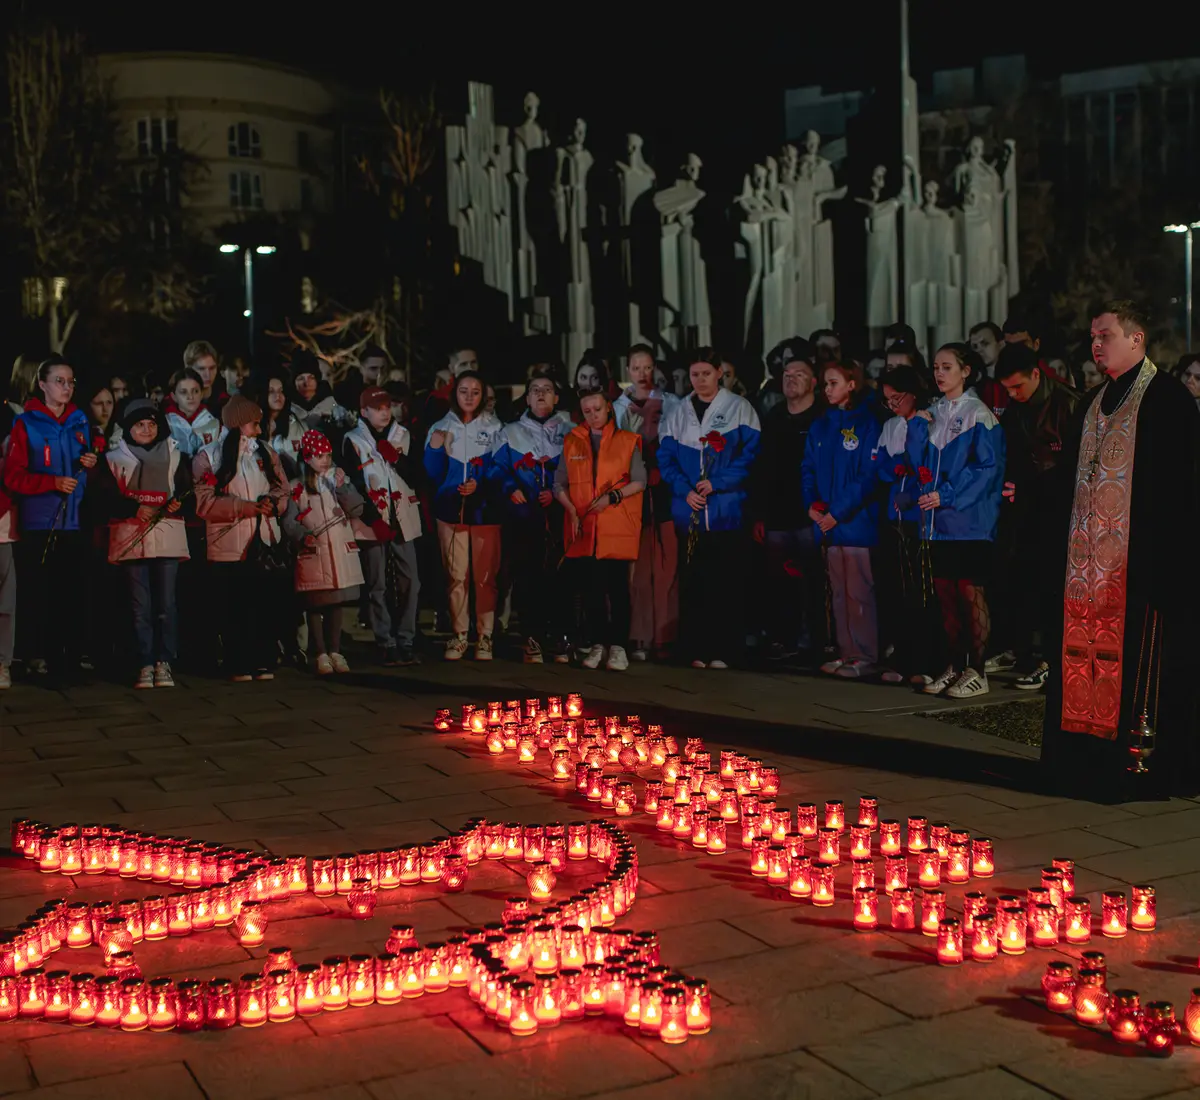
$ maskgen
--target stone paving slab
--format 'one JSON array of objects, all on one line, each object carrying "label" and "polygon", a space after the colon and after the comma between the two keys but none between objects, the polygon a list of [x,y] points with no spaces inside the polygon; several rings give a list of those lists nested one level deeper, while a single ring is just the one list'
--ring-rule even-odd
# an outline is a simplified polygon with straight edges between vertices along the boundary
[{"label": "stone paving slab", "polygon": [[[104,684],[59,695],[20,686],[0,700],[0,808],[50,820],[95,820],[310,855],[420,841],[479,815],[521,822],[589,817],[593,807],[509,758],[490,759],[474,738],[427,733],[436,706],[581,689],[596,713],[636,713],[719,747],[756,745],[784,776],[783,804],[876,794],[884,817],[920,812],[995,838],[999,872],[984,890],[1024,889],[1053,855],[1077,859],[1079,887],[1092,893],[1113,884],[1159,883],[1160,932],[1092,944],[1109,952],[1111,978],[1182,1007],[1199,979],[1195,915],[1200,909],[1200,805],[1186,800],[1115,807],[1055,799],[1023,784],[1029,753],[913,714],[932,705],[891,689],[785,676],[643,668],[619,676],[497,663],[485,668],[465,662],[324,683],[286,671],[273,683],[235,686],[185,677],[176,692],[134,692]],[[915,933],[854,933],[846,898],[827,911],[790,899],[748,875],[746,852],[711,857],[663,835],[641,814],[626,824],[638,844],[643,883],[630,924],[660,929],[664,961],[710,978],[714,993],[714,1032],[674,1048],[630,1034],[615,1020],[565,1025],[524,1042],[496,1029],[458,992],[334,1014],[279,1027],[188,1036],[81,1032],[33,1021],[0,1026],[0,1092],[42,1100],[145,1097],[374,1100],[403,1096],[583,1098],[806,1097],[1005,1098],[1182,1095],[1200,1084],[1200,1051],[1183,1046],[1169,1062],[1130,1055],[1103,1036],[1044,1012],[1036,991],[1047,958],[1072,958],[1067,948],[949,970],[934,964],[932,940]],[[373,920],[352,923],[337,899],[281,903],[267,939],[288,941],[301,957],[380,950],[390,922],[411,922],[426,941],[496,917],[503,898],[522,889],[516,869],[484,863],[463,895],[442,895],[428,887],[382,893]],[[260,956],[215,933],[137,949],[145,972],[231,977],[261,966]],[[149,889],[104,878],[68,880],[0,867],[0,925],[10,925],[50,896],[129,896]],[[85,950],[64,962],[74,968],[103,965]],[[820,709],[838,716],[843,732],[820,725]]]}]

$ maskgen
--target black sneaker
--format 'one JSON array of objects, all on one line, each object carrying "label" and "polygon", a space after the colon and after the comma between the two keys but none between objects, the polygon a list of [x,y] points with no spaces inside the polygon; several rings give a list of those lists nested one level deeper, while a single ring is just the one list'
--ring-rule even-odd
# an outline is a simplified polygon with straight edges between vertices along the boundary
[{"label": "black sneaker", "polygon": [[1044,687],[1049,677],[1050,671],[1049,665],[1045,662],[1041,662],[1037,667],[1030,672],[1020,676],[1015,680],[1014,685],[1017,689],[1031,691],[1040,689]]},{"label": "black sneaker", "polygon": [[384,667],[395,667],[400,663],[398,657],[397,649],[394,645],[393,646],[380,647],[380,654],[379,663]]},{"label": "black sneaker", "polygon": [[397,666],[406,667],[415,665],[420,663],[420,659],[415,652],[411,645],[402,645],[392,652],[394,653],[394,664]]}]

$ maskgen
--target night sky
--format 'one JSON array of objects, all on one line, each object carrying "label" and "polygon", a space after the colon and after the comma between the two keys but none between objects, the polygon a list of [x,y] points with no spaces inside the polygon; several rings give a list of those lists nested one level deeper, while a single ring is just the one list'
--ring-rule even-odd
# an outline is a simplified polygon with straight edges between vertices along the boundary
[{"label": "night sky", "polygon": [[[662,172],[672,170],[675,156],[692,148],[711,161],[722,157],[742,163],[778,149],[782,130],[784,88],[810,84],[857,89],[897,67],[896,4],[883,0],[811,5],[747,5],[728,1],[672,5],[670,18],[655,4],[490,5],[490,15],[476,15],[477,3],[343,3],[314,6],[221,0],[169,4],[132,0],[113,5],[64,0],[54,6],[55,17],[81,26],[97,50],[186,49],[250,54],[285,62],[359,86],[437,87],[445,116],[461,115],[469,78],[495,85],[499,122],[519,122],[522,94],[531,88],[541,95],[544,121],[555,136],[565,136],[577,114],[588,120],[595,152],[617,154],[629,129],[643,133],[648,160]],[[987,54],[1026,53],[1033,71],[1046,74],[1176,56],[1175,44],[1195,42],[1200,16],[1159,0],[1143,0],[1116,23],[1060,1],[1011,0],[977,6],[943,0],[911,0],[912,66],[919,81],[934,69],[971,65]],[[1046,13],[1062,10],[1056,34]],[[36,13],[33,0],[20,1]]]}]

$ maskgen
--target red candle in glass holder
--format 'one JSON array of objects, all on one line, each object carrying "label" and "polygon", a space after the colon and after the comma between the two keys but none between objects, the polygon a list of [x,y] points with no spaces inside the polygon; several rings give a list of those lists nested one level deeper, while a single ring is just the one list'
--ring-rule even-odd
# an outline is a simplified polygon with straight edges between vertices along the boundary
[{"label": "red candle in glass holder", "polygon": [[1041,984],[1047,1009],[1053,1012],[1063,1014],[1073,1011],[1076,985],[1074,969],[1071,963],[1064,961],[1053,961],[1047,964],[1046,970],[1041,980]]},{"label": "red candle in glass holder", "polygon": [[757,877],[766,877],[768,873],[767,852],[770,842],[764,838],[754,838],[751,843],[750,868],[751,874]]},{"label": "red candle in glass holder", "polygon": [[1065,904],[1064,927],[1064,939],[1071,944],[1084,944],[1089,942],[1091,937],[1091,903],[1087,897],[1075,896],[1066,899]]},{"label": "red candle in glass holder", "polygon": [[852,889],[868,886],[874,888],[877,886],[874,865],[872,859],[853,859],[851,863],[851,883]]},{"label": "red candle in glass holder", "polygon": [[812,867],[811,860],[804,855],[789,857],[789,877],[788,884],[789,894],[794,897],[801,898],[811,897],[812,891]]},{"label": "red candle in glass holder", "polygon": [[1143,1012],[1138,991],[1119,989],[1111,992],[1110,999],[1105,1018],[1114,1039],[1118,1042],[1129,1044],[1140,1042],[1143,1036]]},{"label": "red candle in glass holder", "polygon": [[167,915],[168,935],[173,936],[184,936],[190,934],[192,930],[192,899],[188,894],[176,893],[167,896]]},{"label": "red candle in glass holder", "polygon": [[767,877],[770,886],[787,887],[789,880],[789,862],[786,850],[783,845],[777,845],[773,844],[767,850],[767,862],[768,866]]},{"label": "red candle in glass holder", "polygon": [[1175,1018],[1173,1005],[1168,1001],[1148,1002],[1145,1010],[1143,1024],[1143,1036],[1146,1047],[1153,1054],[1160,1057],[1169,1057],[1173,1052],[1176,1039],[1180,1036],[1182,1030]]},{"label": "red candle in glass holder", "polygon": [[920,886],[925,887],[937,886],[941,880],[941,859],[936,850],[932,848],[921,853],[918,859],[918,882]]},{"label": "red candle in glass holder", "polygon": [[896,820],[889,819],[879,822],[879,849],[881,854],[885,856],[895,856],[900,854],[902,850],[900,831],[900,823]]},{"label": "red candle in glass holder", "polygon": [[[89,973],[81,973],[71,976],[71,1005],[67,1020],[73,1025],[83,1027],[90,1026],[94,1023],[97,1006],[97,996],[94,976]],[[17,1012],[16,977],[12,978],[0,978],[0,1019],[15,1018]],[[6,999],[5,983],[11,983]]]},{"label": "red candle in glass holder", "polygon": [[[71,976],[69,971],[59,970],[46,973],[46,996],[44,1014],[44,1019],[54,1022],[61,1022],[68,1019],[71,1005]],[[0,1012],[0,1020],[4,1016]]]},{"label": "red candle in glass holder", "polygon": [[566,700],[566,713],[568,718],[578,718],[582,716],[583,708],[583,698],[581,694],[577,693],[572,693],[567,695]]},{"label": "red candle in glass holder", "polygon": [[840,800],[827,800],[824,805],[825,827],[835,829],[840,834],[845,830],[845,816],[844,803]]},{"label": "red candle in glass holder", "polygon": [[1027,921],[1024,906],[1016,905],[1002,905],[998,913],[1001,949],[1006,955],[1023,955],[1026,948]]},{"label": "red candle in glass holder", "polygon": [[694,797],[701,802],[702,808],[692,807],[691,842],[693,847],[699,849],[707,849],[709,817],[703,794]]},{"label": "red candle in glass holder", "polygon": [[345,956],[332,956],[323,960],[321,967],[321,1002],[324,1011],[342,1011],[349,1005],[349,959]]},{"label": "red candle in glass holder", "polygon": [[741,841],[743,849],[750,849],[754,840],[760,836],[760,814],[747,812],[742,814],[741,827]]},{"label": "red candle in glass holder", "polygon": [[811,871],[812,887],[811,897],[813,905],[819,907],[828,907],[833,905],[835,897],[834,884],[834,869],[833,865],[824,864],[812,867]]},{"label": "red candle in glass holder", "polygon": [[885,857],[884,881],[886,894],[890,896],[897,889],[908,886],[908,865],[906,857],[899,855]]},{"label": "red candle in glass holder", "polygon": [[1123,938],[1127,933],[1127,900],[1123,891],[1105,891],[1102,896],[1102,924],[1101,929],[1104,936],[1108,938]]},{"label": "red candle in glass holder", "polygon": [[858,825],[850,827],[850,857],[855,858],[871,858],[871,830],[869,826]]},{"label": "red candle in glass holder", "polygon": [[947,857],[950,833],[949,823],[944,822],[933,822],[929,828],[929,846],[937,851],[943,859]]},{"label": "red candle in glass holder", "polygon": [[317,964],[301,964],[296,967],[295,978],[295,990],[296,1014],[302,1017],[318,1016],[324,1009],[322,987],[322,967]]},{"label": "red candle in glass holder", "polygon": [[803,837],[814,837],[818,835],[817,812],[815,804],[811,803],[799,803],[796,810],[797,830]]},{"label": "red candle in glass holder", "polygon": [[1056,946],[1058,942],[1058,920],[1057,911],[1051,904],[1037,904],[1033,919],[1029,924],[1034,947],[1046,948]]},{"label": "red candle in glass holder", "polygon": [[354,954],[348,959],[347,978],[348,1000],[351,1007],[365,1007],[375,1003],[375,960],[370,954]]},{"label": "red candle in glass holder", "polygon": [[17,998],[19,1015],[24,1018],[43,1018],[45,1011],[47,996],[47,983],[45,971],[39,965],[27,969],[17,977]]},{"label": "red candle in glass holder", "polygon": [[709,815],[706,838],[706,852],[711,855],[723,854],[727,849],[726,821],[716,815]]},{"label": "red candle in glass holder", "polygon": [[938,935],[939,924],[946,917],[946,895],[943,890],[936,888],[922,889],[921,906],[921,930],[924,935],[934,937]]},{"label": "red candle in glass holder", "polygon": [[818,831],[818,847],[817,858],[820,863],[832,866],[839,864],[840,860],[839,840],[840,836],[839,831],[833,827],[825,827]]},{"label": "red candle in glass holder", "polygon": [[928,818],[921,816],[909,816],[907,826],[907,849],[910,854],[915,854],[923,852],[929,848],[929,829]]},{"label": "red candle in glass holder", "polygon": [[543,862],[535,864],[525,877],[530,896],[535,900],[542,900],[550,896],[557,881],[557,877],[548,863]]},{"label": "red candle in glass holder", "polygon": [[692,819],[692,811],[690,805],[675,805],[674,823],[672,829],[673,836],[678,839],[687,839],[691,837]]},{"label": "red candle in glass holder", "polygon": [[971,936],[971,955],[975,961],[986,962],[996,959],[998,952],[998,939],[995,916],[989,912],[979,912],[974,915]]},{"label": "red candle in glass holder", "polygon": [[878,811],[878,800],[875,796],[867,795],[861,795],[859,801],[858,824],[873,829],[879,825]]},{"label": "red candle in glass holder", "polygon": [[1147,885],[1135,885],[1131,887],[1132,903],[1129,913],[1129,926],[1136,931],[1152,931],[1156,926],[1156,896],[1154,887]]},{"label": "red candle in glass holder", "polygon": [[1074,861],[1068,858],[1059,857],[1052,859],[1051,866],[1063,872],[1063,886],[1066,896],[1072,896],[1075,891],[1075,866]]},{"label": "red candle in glass holder", "polygon": [[222,978],[212,978],[206,985],[206,1025],[209,1029],[221,1030],[235,1027],[238,1019],[237,994],[232,981]]},{"label": "red candle in glass holder", "polygon": [[969,938],[972,932],[974,919],[976,915],[987,911],[988,907],[986,895],[977,891],[973,891],[963,894],[963,928],[965,941]]},{"label": "red candle in glass holder", "polygon": [[376,956],[374,966],[375,999],[377,1004],[386,1005],[398,1003],[402,998],[400,983],[400,962],[398,956],[391,952],[385,952]]},{"label": "red candle in glass holder", "polygon": [[1105,976],[1101,972],[1090,969],[1080,969],[1074,995],[1074,1007],[1076,1020],[1082,1024],[1096,1026],[1105,1021],[1109,998],[1105,985]]},{"label": "red candle in glass holder", "polygon": [[955,918],[944,918],[938,922],[937,935],[937,957],[939,965],[960,965],[964,960],[963,937],[960,922]]},{"label": "red candle in glass holder", "polygon": [[971,842],[971,872],[974,877],[981,878],[993,877],[995,868],[994,862],[993,843],[989,838],[983,837],[976,837]]},{"label": "red candle in glass holder", "polygon": [[234,927],[240,945],[244,947],[259,947],[265,940],[268,918],[260,903],[253,901],[245,901],[234,922]]},{"label": "red candle in glass holder", "polygon": [[354,880],[352,888],[347,898],[348,908],[352,917],[357,920],[367,920],[372,916],[377,902],[377,888],[369,878],[359,878]]},{"label": "red candle in glass holder", "polygon": [[878,900],[876,888],[872,886],[855,887],[853,894],[854,902],[853,925],[856,931],[871,931],[876,929],[878,922]]},{"label": "red candle in glass holder", "polygon": [[950,883],[959,884],[968,882],[971,876],[971,868],[969,850],[967,844],[951,842],[948,847],[945,870],[946,881]]}]

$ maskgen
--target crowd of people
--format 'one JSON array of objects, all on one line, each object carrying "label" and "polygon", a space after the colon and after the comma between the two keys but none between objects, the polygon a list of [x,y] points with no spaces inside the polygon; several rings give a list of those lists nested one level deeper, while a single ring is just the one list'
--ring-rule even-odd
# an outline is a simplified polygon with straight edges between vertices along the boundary
[{"label": "crowd of people", "polygon": [[[321,677],[350,671],[343,644],[347,613],[370,628],[382,666],[407,666],[438,652],[418,621],[421,607],[434,611],[444,660],[509,656],[621,671],[634,662],[678,660],[716,671],[749,659],[805,663],[842,679],[878,679],[964,700],[989,691],[988,675],[1013,672],[1016,686],[1036,691],[1049,679],[1045,548],[1063,518],[1052,504],[1081,392],[1103,380],[1092,361],[1074,369],[1044,350],[1026,322],[985,323],[924,359],[911,329],[893,325],[881,350],[853,358],[830,329],[785,341],[769,353],[762,385],[748,393],[732,362],[709,347],[667,364],[639,343],[621,359],[629,382],[619,389],[606,359],[589,352],[568,379],[562,364],[538,363],[512,397],[486,375],[473,348],[456,348],[428,393],[414,394],[382,348],[365,348],[348,376],[332,380],[327,360],[297,348],[285,366],[255,369],[239,358],[224,367],[212,344],[193,341],[169,380],[111,375],[83,388],[66,357],[17,362],[4,415],[0,512],[0,688],[10,687],[15,657],[30,676],[72,680],[92,667],[129,668],[136,688],[172,687],[178,664],[244,681],[271,679],[280,662],[300,661]],[[1174,371],[1200,406],[1200,356],[1189,356]]]}]

